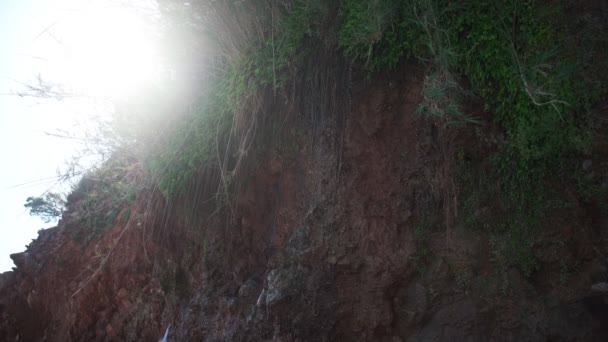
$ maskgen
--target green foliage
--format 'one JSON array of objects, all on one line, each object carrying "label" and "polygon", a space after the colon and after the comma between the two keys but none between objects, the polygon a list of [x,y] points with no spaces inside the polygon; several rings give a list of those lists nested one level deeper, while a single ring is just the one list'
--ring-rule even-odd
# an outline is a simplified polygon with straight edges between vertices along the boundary
[{"label": "green foliage", "polygon": [[[238,127],[261,122],[260,117],[268,114],[261,95],[265,89],[272,89],[276,95],[294,76],[307,59],[314,58],[314,49],[334,50],[338,46],[345,56],[362,63],[367,71],[374,72],[391,68],[405,58],[417,58],[427,69],[419,111],[446,125],[480,123],[465,112],[463,104],[475,94],[487,110],[495,113],[495,122],[503,128],[504,136],[483,177],[470,176],[466,182],[472,184],[461,202],[467,226],[490,231],[496,236],[496,247],[505,264],[517,266],[528,276],[537,269],[538,231],[547,212],[560,202],[559,191],[552,190],[557,179],[572,180],[573,173],[569,161],[586,148],[591,136],[586,112],[605,86],[588,69],[583,77],[576,76],[581,64],[577,59],[580,53],[566,50],[559,42],[567,40],[556,22],[540,15],[539,5],[533,1],[508,0],[496,2],[477,0],[467,1],[429,0],[345,0],[338,2],[326,0],[290,0],[277,2],[253,1],[212,1],[200,6],[205,8],[205,36],[211,40],[210,49],[216,63],[196,101],[165,125],[166,131],[149,140],[137,128],[125,133],[126,140],[154,141],[145,162],[155,182],[168,199],[184,194],[203,171],[220,172],[227,188],[241,158],[247,155],[257,157],[261,151],[247,154],[255,137],[246,136]],[[123,203],[125,191],[97,181],[81,204],[91,227],[106,226],[118,213],[105,202],[115,194],[123,194],[109,202]],[[417,253],[412,257],[421,270],[429,260],[428,227],[423,222],[416,227]],[[480,205],[497,199],[500,203],[496,209],[504,219],[491,223],[476,217]],[[264,134],[269,128],[256,126],[255,135]],[[185,12],[187,21],[196,21],[197,16]],[[285,144],[285,153],[296,148]],[[470,164],[462,174],[479,165]],[[201,22],[188,22],[193,26],[202,26]],[[588,195],[606,197],[604,192]],[[161,127],[156,118],[151,126]],[[265,116],[264,124],[272,125]],[[589,91],[589,84],[598,86]]]},{"label": "green foliage", "polygon": [[460,103],[463,102],[465,92],[454,80],[450,72],[446,69],[440,69],[427,75],[425,78],[423,89],[423,100],[419,105],[416,113],[425,114],[446,126],[461,124],[481,124],[479,120],[463,112]]},{"label": "green foliage", "polygon": [[467,78],[487,108],[496,113],[496,120],[505,129],[505,139],[491,160],[492,169],[488,176],[500,189],[479,186],[468,194],[469,198],[461,203],[470,204],[482,196],[500,198],[501,213],[506,219],[490,228],[499,236],[497,246],[508,264],[517,266],[526,275],[531,275],[538,267],[538,232],[548,211],[564,205],[560,191],[553,185],[573,181],[572,157],[584,151],[591,137],[587,114],[592,98],[580,95],[586,86],[575,77],[577,63],[569,57],[573,55],[563,47],[555,44],[564,40],[563,32],[546,18],[540,16],[538,5],[531,1],[509,1],[497,2],[467,1],[453,8],[453,15],[445,18],[444,26],[448,27],[456,61],[454,65],[456,71]]},{"label": "green foliage", "polygon": [[39,216],[44,222],[48,223],[55,219],[60,218],[65,207],[65,201],[61,195],[56,193],[47,192],[47,193],[40,197],[28,197],[24,206],[24,207],[28,209],[31,216]]},{"label": "green foliage", "polygon": [[[462,6],[449,24],[453,27],[456,54],[459,58],[456,64],[460,72],[468,78],[487,106],[495,111],[498,119],[505,128],[515,154],[531,162],[557,156],[580,149],[585,140],[585,135],[576,124],[570,107],[575,104],[574,89],[567,81],[571,69],[567,61],[560,60],[553,42],[559,41],[551,27],[538,18],[533,3],[510,1],[495,3],[474,1]],[[472,47],[470,42],[476,42]]]},{"label": "green foliage", "polygon": [[[276,89],[284,85],[291,73],[311,51],[305,42],[313,39],[322,40],[322,28],[331,3],[320,0],[311,1],[296,0],[278,4],[269,4],[265,2],[253,2],[247,6],[227,7],[236,26],[221,34],[240,48],[237,54],[223,60],[215,74],[209,80],[210,86],[169,131],[148,159],[148,165],[160,189],[167,198],[183,195],[191,181],[205,169],[211,169],[224,173],[224,181],[229,182],[230,176],[224,166],[237,164],[246,152],[248,141],[234,128],[242,125],[248,120],[255,120],[256,109],[246,105],[255,99],[263,88],[270,86]],[[253,9],[261,9],[253,25],[261,33],[253,38],[249,37],[247,22],[251,21]],[[228,51],[227,46],[221,49]]]},{"label": "green foliage", "polygon": [[102,234],[103,230],[113,225],[121,212],[123,212],[121,218],[126,222],[130,215],[130,206],[135,199],[136,194],[146,185],[136,180],[134,174],[138,174],[133,160],[120,158],[116,156],[105,162],[102,167],[85,175],[76,186],[68,198],[70,205],[70,215],[67,224],[72,225],[76,224],[79,229],[72,231],[72,238],[78,238],[85,237],[87,241]]},{"label": "green foliage", "polygon": [[370,71],[392,66],[404,56],[414,56],[428,63],[430,69],[425,82],[424,94],[425,100],[418,110],[436,116],[453,116],[452,122],[477,122],[461,112],[459,105],[462,93],[454,73],[466,76],[487,107],[495,111],[498,119],[507,131],[509,149],[514,149],[507,155],[520,157],[533,164],[548,158],[559,158],[565,154],[580,151],[589,139],[588,133],[575,112],[576,108],[587,108],[577,94],[579,87],[570,80],[576,63],[563,58],[565,54],[554,44],[562,39],[557,30],[540,17],[534,2],[504,1],[500,2],[474,1],[455,3],[439,0],[418,0],[405,4],[393,1],[350,0],[342,2],[340,8],[341,24],[338,31],[339,44],[348,56],[365,61]]},{"label": "green foliage", "polygon": [[370,59],[374,46],[383,39],[384,33],[392,22],[397,2],[389,1],[350,0],[346,0],[341,3],[340,13],[342,24],[338,34],[339,43],[343,46],[347,55],[355,58]]},{"label": "green foliage", "polygon": [[340,3],[339,14],[340,24],[338,28],[338,44],[344,51],[345,55],[354,59],[365,61],[366,68],[371,71],[375,71],[394,66],[404,57],[423,56],[425,50],[423,37],[424,33],[413,17],[414,9],[414,2],[406,3],[394,0],[345,0]]},{"label": "green foliage", "polygon": [[445,9],[440,1],[421,0],[405,3],[394,1],[378,1],[352,0],[342,2],[340,9],[341,25],[338,32],[339,43],[347,56],[359,60],[365,61],[365,67],[371,72],[395,66],[403,57],[415,57],[425,63],[428,68],[423,90],[424,101],[419,105],[418,111],[437,119],[444,125],[467,123],[479,123],[479,121],[464,113],[461,108],[461,103],[468,94],[461,88],[452,72],[452,67],[456,60],[455,54],[450,44],[449,31],[441,25],[445,17],[452,14],[449,8]]},{"label": "green foliage", "polygon": [[440,4],[429,0],[417,2],[413,9],[413,21],[424,33],[422,37],[426,47],[425,53],[416,57],[427,61],[428,68],[423,87],[423,99],[417,111],[429,115],[445,125],[449,125],[465,123],[479,123],[479,121],[464,113],[460,105],[468,95],[458,83],[452,71],[455,60],[455,55],[450,44],[448,31],[442,27],[441,22],[446,12],[439,9]]},{"label": "green foliage", "polygon": [[83,198],[79,204],[80,208],[79,214],[80,218],[79,223],[95,232],[101,231],[112,224],[116,218],[117,212],[116,208],[114,207],[115,203],[109,203],[108,195],[110,191],[110,188],[101,186],[90,192]]},{"label": "green foliage", "polygon": [[[413,57],[423,62],[427,69],[423,90],[423,101],[417,110],[447,125],[480,122],[464,112],[462,104],[475,94],[488,110],[494,112],[496,121],[504,130],[504,135],[484,177],[479,177],[464,201],[467,225],[491,231],[497,236],[497,247],[508,265],[514,265],[530,276],[537,267],[537,234],[547,211],[560,203],[559,194],[552,185],[557,179],[573,177],[568,159],[584,150],[590,139],[590,131],[585,116],[593,97],[584,96],[584,83],[575,77],[578,65],[572,54],[556,43],[562,41],[563,35],[556,24],[542,17],[536,2],[509,0],[494,2],[477,0],[456,2],[444,0],[418,0],[406,2],[394,0],[346,0],[336,3],[324,0],[307,1],[295,0],[269,4],[261,1],[229,3],[222,15],[235,26],[218,33],[216,43],[224,54],[219,72],[214,75],[211,86],[162,140],[160,148],[150,156],[148,163],[162,191],[168,197],[183,193],[202,169],[220,169],[235,162],[243,154],[242,139],[235,130],[241,120],[251,119],[256,113],[243,113],[246,104],[266,87],[281,88],[310,54],[312,46],[337,44],[346,56],[363,63],[369,72],[394,67],[401,59]],[[476,208],[493,199],[499,199],[498,212],[506,219],[491,223],[476,219]],[[428,257],[424,234],[416,233],[419,249],[415,257],[422,265]],[[464,90],[462,81],[466,80],[473,90]],[[330,14],[338,12],[337,22]]]},{"label": "green foliage", "polygon": [[156,181],[159,188],[168,199],[185,192],[188,183],[196,176],[198,171],[204,167],[218,168],[223,156],[220,143],[224,141],[230,133],[232,114],[228,109],[232,103],[224,100],[231,93],[221,91],[227,88],[223,84],[217,86],[209,97],[192,106],[192,111],[186,114],[168,134],[162,143],[149,158],[148,164],[151,172]]},{"label": "green foliage", "polygon": [[285,84],[290,76],[289,68],[296,68],[312,51],[307,43],[314,39],[318,42],[323,42],[324,36],[323,27],[328,17],[330,2],[322,0],[296,0],[281,8],[282,16],[275,19],[272,15],[269,37],[262,43],[262,47],[257,49],[252,53],[253,67],[255,82],[261,86],[272,85],[275,89]]}]

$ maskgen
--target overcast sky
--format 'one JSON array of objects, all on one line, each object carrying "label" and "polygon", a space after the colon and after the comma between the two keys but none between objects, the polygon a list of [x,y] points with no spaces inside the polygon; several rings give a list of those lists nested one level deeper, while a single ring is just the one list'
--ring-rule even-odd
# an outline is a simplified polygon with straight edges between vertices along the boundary
[{"label": "overcast sky", "polygon": [[[71,0],[0,0],[0,155],[2,159],[0,171],[0,272],[10,270],[13,265],[10,254],[22,251],[37,235],[38,230],[52,225],[30,216],[23,206],[28,196],[38,196],[49,190],[56,191],[65,191],[70,185],[58,185],[56,181],[57,170],[65,165],[65,161],[71,158],[79,147],[73,141],[49,136],[45,132],[53,133],[58,129],[75,132],[86,123],[88,117],[107,111],[107,106],[99,106],[100,101],[88,99],[45,100],[17,96],[13,93],[24,90],[24,84],[32,84],[39,73],[49,81],[76,80],[82,86],[96,93],[105,93],[119,90],[124,92],[147,81],[144,76],[150,74],[150,58],[142,58],[151,54],[140,32],[131,27],[136,20],[127,15],[91,7],[97,1]],[[128,75],[132,78],[115,80],[122,75]]]}]

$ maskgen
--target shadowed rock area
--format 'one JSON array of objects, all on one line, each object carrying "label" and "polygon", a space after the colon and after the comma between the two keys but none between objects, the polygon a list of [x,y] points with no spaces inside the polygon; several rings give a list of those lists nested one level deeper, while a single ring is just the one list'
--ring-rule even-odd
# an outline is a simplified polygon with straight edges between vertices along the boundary
[{"label": "shadowed rock area", "polygon": [[[317,139],[300,134],[297,151],[277,151],[255,174],[239,194],[235,218],[226,209],[202,222],[206,228],[203,245],[195,241],[200,238],[180,216],[178,205],[167,219],[172,230],[160,235],[143,211],[124,220],[120,214],[112,227],[89,239],[77,236],[78,225],[69,223],[70,210],[58,227],[41,231],[26,251],[12,256],[17,268],[0,276],[0,335],[4,341],[130,341],[159,339],[169,324],[173,326],[169,340],[244,341],[448,341],[597,341],[605,339],[608,313],[605,259],[599,258],[593,250],[605,247],[606,216],[594,217],[597,227],[574,232],[566,219],[550,232],[568,238],[571,245],[559,247],[559,253],[575,255],[580,261],[578,273],[565,284],[560,281],[560,268],[548,257],[531,280],[514,268],[498,270],[491,257],[493,247],[488,234],[469,231],[453,221],[445,223],[446,183],[441,170],[445,160],[435,124],[416,114],[423,74],[416,66],[404,65],[396,72],[368,81],[355,81],[352,91],[352,111],[343,122],[321,119]],[[291,129],[305,129],[309,123],[296,120]],[[422,221],[428,229],[423,240],[417,232]],[[70,209],[76,208],[79,198],[72,195]],[[138,213],[138,199],[128,209]],[[582,207],[576,210],[583,216],[587,215]]]},{"label": "shadowed rock area", "polygon": [[[169,341],[608,341],[608,174],[608,101],[597,75],[607,72],[605,41],[587,38],[605,30],[608,16],[603,4],[595,1],[564,1],[556,11],[512,0],[496,6],[484,1],[387,1],[286,1],[269,3],[257,1],[184,3],[169,0],[223,28],[216,52],[205,57],[224,68],[219,75],[202,75],[220,85],[192,87],[190,97],[199,91],[212,100],[185,104],[185,114],[166,106],[176,121],[149,120],[152,133],[130,136],[145,157],[113,155],[96,176],[86,175],[68,198],[67,207],[57,227],[41,231],[25,252],[12,255],[16,268],[0,276],[0,341],[157,341],[170,325]],[[577,73],[547,77],[559,64],[556,56],[576,61]],[[196,47],[173,51],[184,59],[181,74],[195,73],[190,54]],[[564,37],[564,52],[544,51],[546,38]],[[182,18],[195,26],[199,16]]]}]

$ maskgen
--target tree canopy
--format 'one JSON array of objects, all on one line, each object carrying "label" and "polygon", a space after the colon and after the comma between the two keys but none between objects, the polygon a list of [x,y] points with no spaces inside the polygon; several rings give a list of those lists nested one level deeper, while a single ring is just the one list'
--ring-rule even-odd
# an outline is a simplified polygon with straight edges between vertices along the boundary
[{"label": "tree canopy", "polygon": [[24,206],[28,209],[31,216],[36,216],[40,217],[43,221],[47,223],[61,216],[65,205],[65,201],[61,195],[56,193],[51,193],[49,192],[40,197],[28,197]]}]

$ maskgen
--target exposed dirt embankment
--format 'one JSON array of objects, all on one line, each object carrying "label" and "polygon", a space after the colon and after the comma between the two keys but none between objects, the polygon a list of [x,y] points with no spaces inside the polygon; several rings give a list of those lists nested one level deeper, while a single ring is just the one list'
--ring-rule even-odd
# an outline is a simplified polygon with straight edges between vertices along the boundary
[{"label": "exposed dirt embankment", "polygon": [[539,270],[529,279],[514,267],[502,267],[493,257],[494,244],[488,232],[467,230],[458,221],[458,187],[447,171],[453,165],[455,149],[445,144],[472,144],[466,132],[448,136],[441,127],[415,113],[421,99],[422,71],[406,66],[372,81],[353,81],[344,121],[322,114],[313,124],[302,114],[296,114],[284,128],[292,133],[292,145],[275,149],[238,194],[235,207],[186,221],[186,203],[165,210],[175,213],[156,225],[146,215],[161,216],[159,210],[145,211],[138,196],[127,214],[119,213],[114,224],[97,237],[76,236],[81,228],[67,223],[42,232],[24,253],[13,255],[17,269],[0,276],[0,339],[8,341],[130,341],[158,339],[170,323],[174,327],[170,341],[333,341],[599,341],[608,338],[605,330],[608,315],[605,255],[606,218],[596,214],[589,229],[570,224],[590,216],[582,205],[577,216],[562,220],[556,212],[555,228],[549,232],[567,242],[554,248],[556,253],[578,261],[576,271],[564,270],[559,258],[545,257]]},{"label": "exposed dirt embankment", "polygon": [[[117,339],[138,340],[153,340],[157,337],[159,314],[163,307],[164,297],[159,281],[153,277],[151,264],[146,262],[142,239],[142,229],[133,218],[127,222],[119,220],[100,237],[86,236],[78,237],[79,228],[60,223],[58,227],[39,231],[39,237],[30,244],[26,252],[12,255],[17,268],[14,272],[3,273],[0,283],[2,317],[1,328],[3,340],[10,341],[16,340],[25,341],[50,340],[56,341]],[[149,244],[147,253],[155,253],[154,246]],[[138,327],[126,333],[127,325]]]}]

